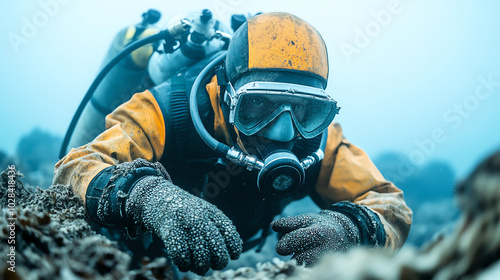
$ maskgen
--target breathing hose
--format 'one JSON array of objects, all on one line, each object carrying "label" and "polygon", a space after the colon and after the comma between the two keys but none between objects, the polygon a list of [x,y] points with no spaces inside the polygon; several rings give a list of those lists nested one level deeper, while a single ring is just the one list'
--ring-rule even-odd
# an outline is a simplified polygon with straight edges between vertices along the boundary
[{"label": "breathing hose", "polygon": [[212,71],[214,67],[224,60],[227,52],[225,51],[220,55],[208,64],[200,73],[195,80],[191,90],[189,103],[190,105],[190,112],[193,123],[195,128],[205,143],[221,157],[226,157],[230,147],[218,141],[211,136],[205,128],[199,116],[197,98],[197,90],[204,79],[204,77]]},{"label": "breathing hose", "polygon": [[[191,90],[189,102],[190,112],[193,124],[200,137],[212,150],[216,152],[219,157],[228,159],[240,165],[246,166],[250,170],[254,169],[261,170],[264,166],[264,162],[251,155],[246,155],[237,150],[226,145],[216,140],[205,128],[200,118],[198,109],[197,96],[197,90],[210,72],[225,59],[227,52],[224,52],[207,65],[200,73],[195,80]],[[324,151],[326,146],[328,134],[326,129],[322,134],[321,141],[318,150],[304,159],[300,164],[306,169],[322,160],[324,156]]]}]

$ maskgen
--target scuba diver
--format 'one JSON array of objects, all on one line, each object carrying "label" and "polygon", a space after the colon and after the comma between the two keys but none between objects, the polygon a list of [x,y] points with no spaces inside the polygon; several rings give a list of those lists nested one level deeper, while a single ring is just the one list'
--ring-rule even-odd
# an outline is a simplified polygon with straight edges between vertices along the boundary
[{"label": "scuba diver", "polygon": [[[402,191],[382,176],[364,151],[347,141],[339,124],[332,121],[340,109],[326,90],[329,69],[326,45],[318,31],[307,22],[292,14],[277,12],[260,14],[243,21],[228,41],[226,36],[209,35],[221,39],[214,51],[206,51],[195,61],[167,74],[161,69],[172,67],[160,56],[171,57],[177,52],[188,53],[183,47],[189,39],[206,43],[209,37],[192,30],[181,36],[179,49],[147,55],[149,62],[143,68],[150,72],[147,80],[154,85],[130,98],[105,117],[106,129],[92,140],[68,151],[63,146],[64,157],[55,165],[54,184],[70,185],[84,201],[88,217],[94,222],[108,228],[120,228],[127,237],[135,238],[151,233],[165,248],[169,258],[182,271],[192,271],[201,275],[211,269],[223,269],[230,259],[237,259],[243,251],[262,245],[271,227],[280,237],[275,249],[279,255],[291,255],[300,264],[313,265],[324,253],[342,251],[358,246],[376,246],[398,249],[405,242],[411,225],[412,213],[404,201]],[[290,202],[310,196],[322,210],[318,213],[310,213],[273,220]],[[211,21],[204,10],[200,21]]]}]

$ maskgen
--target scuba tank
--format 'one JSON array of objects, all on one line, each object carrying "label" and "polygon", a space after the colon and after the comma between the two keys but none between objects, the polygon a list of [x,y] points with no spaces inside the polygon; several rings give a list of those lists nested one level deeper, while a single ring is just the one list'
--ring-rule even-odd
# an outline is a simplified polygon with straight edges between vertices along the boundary
[{"label": "scuba tank", "polygon": [[[192,65],[198,61],[221,50],[227,49],[231,36],[223,24],[214,19],[210,10],[206,9],[190,19],[185,18],[175,21],[166,29],[161,31],[157,30],[153,26],[161,17],[160,11],[150,10],[143,14],[143,21],[136,25],[125,28],[117,34],[104,60],[104,66],[88,90],[73,117],[62,143],[59,158],[64,157],[70,149],[88,143],[105,130],[105,116],[110,113],[134,94],[145,90],[163,82],[183,69]],[[164,42],[159,49],[160,41]],[[150,77],[154,77],[153,82]]]},{"label": "scuba tank", "polygon": [[[94,93],[81,115],[80,119],[77,123],[65,154],[71,147],[77,147],[90,142],[99,134],[105,130],[105,116],[110,113],[117,107],[124,102],[130,99],[134,93],[144,90],[147,86],[146,71],[147,63],[154,49],[151,43],[137,49],[114,66],[114,67],[102,81]],[[110,48],[105,57],[102,68],[128,45],[133,42],[158,33],[160,31],[152,26],[159,20],[161,16],[160,12],[151,9],[142,15],[143,19],[139,24],[126,27],[119,32],[112,41]]]}]

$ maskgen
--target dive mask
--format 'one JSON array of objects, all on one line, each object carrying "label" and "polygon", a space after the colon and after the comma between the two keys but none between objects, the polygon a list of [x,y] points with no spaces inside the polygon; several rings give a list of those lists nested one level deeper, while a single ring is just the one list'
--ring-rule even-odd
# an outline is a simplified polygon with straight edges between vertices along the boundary
[{"label": "dive mask", "polygon": [[309,139],[315,137],[324,131],[333,120],[335,116],[340,111],[336,101],[326,94],[324,90],[318,88],[300,85],[284,83],[266,82],[251,82],[241,86],[236,92],[230,82],[227,85],[224,101],[230,106],[229,122],[235,125],[238,130],[246,135],[252,135],[258,132],[264,128],[285,112],[289,112],[293,121],[295,127],[303,138]]}]

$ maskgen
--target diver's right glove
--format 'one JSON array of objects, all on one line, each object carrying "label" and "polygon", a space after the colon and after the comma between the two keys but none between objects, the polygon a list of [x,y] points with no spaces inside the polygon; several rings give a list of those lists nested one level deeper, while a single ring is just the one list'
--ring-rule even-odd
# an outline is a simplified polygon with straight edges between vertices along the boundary
[{"label": "diver's right glove", "polygon": [[359,230],[349,217],[334,211],[327,210],[323,210],[318,214],[309,213],[291,217],[286,217],[276,220],[271,223],[271,227],[282,236],[276,246],[276,252],[281,255],[288,255],[293,254],[292,258],[296,260],[299,264],[304,264],[310,266],[317,262],[321,256],[329,252],[334,252],[345,251],[360,244]]},{"label": "diver's right glove", "polygon": [[[136,160],[130,163],[124,163],[111,167],[111,177],[102,172],[98,176],[105,180],[107,176],[109,182],[102,192],[95,213],[100,222],[108,225],[121,226],[125,228],[132,237],[147,232],[154,232],[162,239],[173,262],[182,272],[190,270],[200,275],[206,273],[209,268],[222,269],[227,265],[229,258],[237,260],[242,250],[242,240],[229,218],[215,206],[183,190],[172,183],[165,170],[159,163],[151,163],[144,160]],[[87,209],[92,219],[92,203],[88,198],[92,198],[87,190]],[[90,187],[101,180],[95,177]]]},{"label": "diver's right glove", "polygon": [[386,239],[386,234],[382,224],[377,215],[366,206],[360,205],[348,201],[344,201],[332,205],[328,210],[323,210],[316,214],[311,213],[290,217],[284,217],[272,222],[271,226],[274,231],[278,232],[280,239],[276,246],[276,252],[281,255],[288,255],[293,254],[292,258],[296,260],[300,264],[304,264],[310,266],[316,263],[325,253],[334,252],[342,252],[359,245],[372,246],[384,246]]}]

